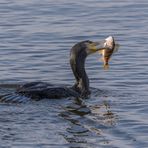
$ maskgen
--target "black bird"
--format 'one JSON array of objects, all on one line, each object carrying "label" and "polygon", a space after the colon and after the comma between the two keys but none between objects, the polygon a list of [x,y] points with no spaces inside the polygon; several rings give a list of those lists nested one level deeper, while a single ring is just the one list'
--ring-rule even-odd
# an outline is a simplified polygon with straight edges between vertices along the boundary
[{"label": "black bird", "polygon": [[28,99],[40,100],[44,98],[52,99],[56,98],[60,98],[71,97],[71,96],[76,97],[86,98],[90,95],[89,84],[89,79],[86,73],[85,68],[85,60],[87,56],[96,52],[103,49],[110,49],[114,48],[114,40],[111,36],[99,42],[93,42],[88,40],[80,42],[76,44],[71,48],[70,55],[70,62],[71,68],[76,80],[75,84],[71,87],[62,86],[58,86],[43,82],[32,82],[19,86],[16,90],[16,92],[4,95],[0,97],[0,100],[6,102],[23,102]]}]

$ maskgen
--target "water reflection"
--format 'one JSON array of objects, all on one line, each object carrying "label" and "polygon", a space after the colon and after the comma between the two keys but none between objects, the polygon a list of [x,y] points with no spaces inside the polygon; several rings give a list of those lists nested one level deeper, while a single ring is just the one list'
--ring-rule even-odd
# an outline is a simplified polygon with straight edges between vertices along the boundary
[{"label": "water reflection", "polygon": [[110,102],[108,101],[103,101],[102,104],[91,106],[91,109],[93,114],[95,118],[95,120],[99,121],[97,122],[102,122],[106,125],[110,126],[114,126],[116,123],[117,115],[115,115],[115,112],[114,114],[111,108]]},{"label": "water reflection", "polygon": [[[113,127],[116,123],[116,116],[112,111],[109,102],[105,101],[100,104],[91,105],[87,105],[87,100],[82,100],[79,98],[75,98],[71,103],[66,106],[63,107],[64,111],[59,114],[59,116],[63,118],[66,121],[64,122],[68,122],[68,126],[66,129],[65,133],[62,133],[62,135],[68,143],[74,147],[74,144],[77,148],[79,144],[83,144],[80,146],[84,147],[87,142],[87,146],[90,144],[96,145],[103,143],[104,145],[108,145],[109,144],[109,140],[104,136],[104,132],[108,129]],[[95,140],[98,139],[98,141]]]}]

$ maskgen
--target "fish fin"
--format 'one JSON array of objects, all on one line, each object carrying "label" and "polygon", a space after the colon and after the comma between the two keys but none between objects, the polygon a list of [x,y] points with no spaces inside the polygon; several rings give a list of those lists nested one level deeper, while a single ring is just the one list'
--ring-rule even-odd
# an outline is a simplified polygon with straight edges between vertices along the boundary
[{"label": "fish fin", "polygon": [[105,65],[103,66],[104,70],[108,70],[109,69],[109,65]]},{"label": "fish fin", "polygon": [[100,62],[104,62],[103,57],[99,58],[99,60]]},{"label": "fish fin", "polygon": [[99,54],[103,54],[103,50],[105,49],[102,49],[98,51]]},{"label": "fish fin", "polygon": [[114,50],[113,53],[118,52],[118,50],[120,46],[119,44],[115,44]]}]

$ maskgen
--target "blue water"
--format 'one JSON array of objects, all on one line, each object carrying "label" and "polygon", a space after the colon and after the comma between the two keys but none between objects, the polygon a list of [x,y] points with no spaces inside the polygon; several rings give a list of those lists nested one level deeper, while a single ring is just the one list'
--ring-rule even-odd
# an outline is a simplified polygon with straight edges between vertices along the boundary
[{"label": "blue water", "polygon": [[148,4],[147,0],[120,0],[116,1],[102,0],[77,0],[73,1],[67,0],[28,0],[22,1],[12,0],[1,0],[0,3],[0,90],[1,94],[10,91],[14,91],[14,86],[22,82],[41,81],[57,84],[73,84],[74,80],[69,63],[69,53],[70,49],[75,43],[85,40],[99,41],[111,35],[115,37],[115,39],[120,45],[120,49],[112,58],[110,62],[110,68],[107,72],[103,70],[102,62],[98,60],[101,57],[97,54],[88,57],[86,64],[86,68],[90,79],[91,87],[96,88],[89,99],[81,100],[70,98],[59,100],[45,100],[23,104],[0,104],[0,148],[91,148],[148,148],[148,120],[147,116],[148,112],[148,102],[147,98],[148,94],[148,58]]}]

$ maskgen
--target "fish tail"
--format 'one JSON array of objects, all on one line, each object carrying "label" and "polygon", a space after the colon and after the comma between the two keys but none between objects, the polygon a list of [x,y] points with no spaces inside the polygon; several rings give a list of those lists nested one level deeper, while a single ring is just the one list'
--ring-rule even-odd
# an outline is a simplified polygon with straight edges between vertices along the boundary
[{"label": "fish tail", "polygon": [[107,64],[108,65],[104,65],[103,69],[104,67],[104,70],[108,70],[109,69],[109,65]]}]

